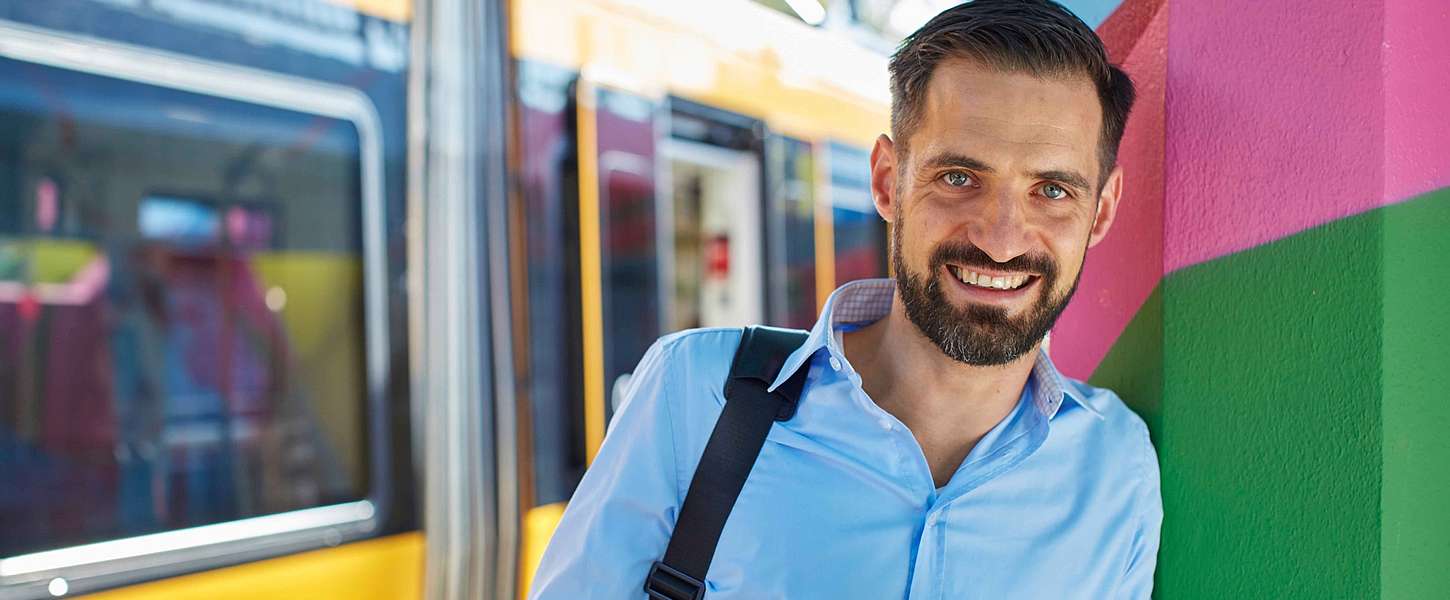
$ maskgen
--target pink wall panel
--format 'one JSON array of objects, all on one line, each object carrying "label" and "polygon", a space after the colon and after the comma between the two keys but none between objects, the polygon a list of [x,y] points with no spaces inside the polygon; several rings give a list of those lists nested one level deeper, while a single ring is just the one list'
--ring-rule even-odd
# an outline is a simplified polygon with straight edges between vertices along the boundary
[{"label": "pink wall panel", "polygon": [[1384,83],[1385,105],[1385,188],[1383,199],[1387,202],[1395,202],[1450,185],[1450,33],[1442,29],[1450,20],[1450,3],[1445,0],[1386,0],[1385,5]]},{"label": "pink wall panel", "polygon": [[1383,196],[1384,109],[1380,46],[1383,40],[1383,4],[1376,2],[1341,3],[1326,11],[1321,0],[1278,0],[1254,4],[1252,12],[1217,2],[1175,2],[1170,9],[1166,97],[1166,128],[1164,240],[1164,267],[1170,271],[1287,236],[1313,226],[1379,206]]}]

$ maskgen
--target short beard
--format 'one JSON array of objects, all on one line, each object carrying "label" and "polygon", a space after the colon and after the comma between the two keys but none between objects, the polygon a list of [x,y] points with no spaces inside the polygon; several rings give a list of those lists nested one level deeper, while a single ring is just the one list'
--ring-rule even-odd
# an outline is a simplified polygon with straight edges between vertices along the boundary
[{"label": "short beard", "polygon": [[[903,221],[899,209],[893,221],[892,259],[897,287],[906,315],[913,324],[948,357],[963,363],[976,366],[997,366],[1014,361],[1036,346],[1051,329],[1075,292],[1081,276],[1081,264],[1070,290],[1059,296],[1052,296],[1059,274],[1056,263],[1044,255],[1023,255],[1004,263],[996,263],[984,251],[969,243],[945,241],[932,252],[926,276],[912,273],[905,264],[902,251]],[[941,274],[946,263],[1036,274],[1041,278],[1038,300],[1024,315],[1012,319],[1002,307],[974,304],[959,309],[946,299],[940,285]]]}]

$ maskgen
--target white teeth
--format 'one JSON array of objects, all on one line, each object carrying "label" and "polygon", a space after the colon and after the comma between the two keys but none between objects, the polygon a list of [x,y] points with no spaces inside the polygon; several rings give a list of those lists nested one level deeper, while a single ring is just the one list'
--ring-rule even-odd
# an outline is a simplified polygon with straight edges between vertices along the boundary
[{"label": "white teeth", "polygon": [[976,286],[1004,290],[1009,290],[1018,288],[1025,284],[1030,277],[1026,275],[1017,275],[1001,277],[990,276],[963,269],[953,268],[953,272],[964,283]]}]

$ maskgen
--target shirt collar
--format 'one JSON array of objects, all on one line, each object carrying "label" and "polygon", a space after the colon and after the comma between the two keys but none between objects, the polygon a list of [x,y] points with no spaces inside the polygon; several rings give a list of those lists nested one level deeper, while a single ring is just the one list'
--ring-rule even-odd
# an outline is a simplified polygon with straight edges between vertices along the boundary
[{"label": "shirt collar", "polygon": [[[895,282],[890,279],[866,279],[846,283],[831,294],[822,312],[803,345],[789,356],[770,389],[774,390],[807,364],[810,358],[822,348],[826,348],[832,356],[844,358],[845,354],[833,332],[847,324],[867,324],[881,319],[889,313],[895,292]],[[1061,407],[1064,397],[1069,398],[1098,418],[1103,419],[1103,415],[1087,401],[1080,391],[1059,372],[1045,352],[1039,350],[1029,381],[1034,387],[1032,396],[1037,409],[1049,419],[1053,418]]]}]

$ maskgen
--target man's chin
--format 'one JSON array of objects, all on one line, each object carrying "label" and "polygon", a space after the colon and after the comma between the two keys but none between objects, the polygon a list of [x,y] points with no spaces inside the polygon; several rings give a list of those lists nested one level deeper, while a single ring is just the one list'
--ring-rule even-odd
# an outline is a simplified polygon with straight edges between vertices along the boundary
[{"label": "man's chin", "polygon": [[945,303],[949,308],[949,312],[961,321],[974,328],[990,328],[999,329],[1010,323],[1021,320],[1025,320],[1034,304],[1028,303],[1022,306],[1012,305],[1006,306],[967,299],[946,299]]},{"label": "man's chin", "polygon": [[966,326],[961,329],[962,333],[975,339],[984,340],[1005,341],[1010,338],[1015,337],[1020,330],[1015,323],[993,319],[985,322],[980,319],[966,320]]}]

